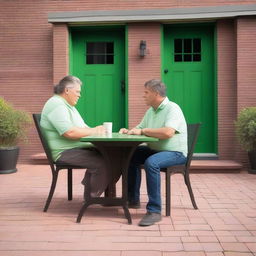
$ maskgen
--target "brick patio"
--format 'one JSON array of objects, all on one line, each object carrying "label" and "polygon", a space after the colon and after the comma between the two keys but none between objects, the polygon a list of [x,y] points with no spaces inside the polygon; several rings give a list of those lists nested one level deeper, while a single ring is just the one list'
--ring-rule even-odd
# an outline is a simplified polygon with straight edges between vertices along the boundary
[{"label": "brick patio", "polygon": [[[65,170],[60,173],[59,181],[51,206],[46,214],[42,211],[48,192],[51,179],[50,171],[48,165],[19,165],[18,173],[6,175],[0,175],[0,256],[59,256],[94,256],[98,255],[111,256],[185,256],[243,256],[256,255],[256,176],[244,172],[238,173],[191,173],[191,182],[199,210],[193,209],[181,175],[172,175],[172,198],[171,217],[163,217],[163,220],[156,225],[144,228],[136,225],[144,214],[147,199],[145,187],[145,177],[143,177],[142,194],[142,209],[136,210],[130,210],[133,221],[133,225],[128,225],[120,207],[89,206],[80,224],[76,224],[76,218],[82,203],[83,188],[80,182],[83,176],[83,170],[74,171],[74,201],[67,201]],[[118,184],[117,190],[120,191],[120,184]],[[164,196],[164,185],[162,192]]]}]

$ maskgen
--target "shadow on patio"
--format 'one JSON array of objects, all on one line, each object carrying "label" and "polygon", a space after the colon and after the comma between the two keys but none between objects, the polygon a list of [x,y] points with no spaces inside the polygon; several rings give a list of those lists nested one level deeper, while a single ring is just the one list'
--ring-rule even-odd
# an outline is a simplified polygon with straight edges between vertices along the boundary
[{"label": "shadow on patio", "polygon": [[[171,217],[165,217],[156,225],[144,228],[136,225],[144,214],[147,199],[145,185],[145,177],[143,177],[142,192],[142,208],[138,210],[131,209],[133,224],[128,226],[121,207],[105,207],[93,205],[87,209],[80,224],[76,224],[76,218],[82,203],[83,187],[80,182],[83,176],[84,170],[74,170],[73,191],[73,201],[67,201],[66,182],[66,172],[61,172],[53,199],[48,211],[44,214],[43,207],[48,193],[51,180],[51,174],[48,165],[19,165],[17,173],[0,176],[0,255],[7,256],[53,256],[81,256],[109,255],[118,256],[173,256],[191,255],[196,256],[243,256],[256,255],[256,176],[245,173],[191,173],[191,182],[199,210],[194,210],[183,180],[183,176],[177,174],[172,177],[172,196]],[[116,191],[121,191],[119,183]],[[162,185],[162,192],[164,198],[164,186]],[[162,184],[164,183],[164,177],[162,173]],[[163,205],[163,215],[165,212],[165,205]]]}]

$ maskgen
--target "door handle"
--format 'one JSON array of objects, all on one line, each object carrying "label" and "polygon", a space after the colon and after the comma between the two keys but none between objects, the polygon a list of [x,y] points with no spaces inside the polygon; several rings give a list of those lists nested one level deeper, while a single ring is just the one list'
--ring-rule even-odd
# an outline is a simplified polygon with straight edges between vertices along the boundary
[{"label": "door handle", "polygon": [[123,79],[121,82],[121,90],[124,94],[125,92],[125,81]]}]

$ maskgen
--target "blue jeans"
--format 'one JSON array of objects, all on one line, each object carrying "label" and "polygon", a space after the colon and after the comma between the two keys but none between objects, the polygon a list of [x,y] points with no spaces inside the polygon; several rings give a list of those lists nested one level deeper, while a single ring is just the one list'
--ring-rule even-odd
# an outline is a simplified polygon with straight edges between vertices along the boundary
[{"label": "blue jeans", "polygon": [[165,168],[171,166],[183,164],[186,162],[186,157],[181,152],[173,151],[162,151],[160,152],[153,150],[146,146],[139,146],[134,153],[129,166],[128,173],[128,201],[135,203],[140,200],[141,171],[141,165],[144,164],[146,174],[146,178],[147,190],[149,200],[146,207],[147,211],[150,212],[161,213],[161,188],[160,169]]}]

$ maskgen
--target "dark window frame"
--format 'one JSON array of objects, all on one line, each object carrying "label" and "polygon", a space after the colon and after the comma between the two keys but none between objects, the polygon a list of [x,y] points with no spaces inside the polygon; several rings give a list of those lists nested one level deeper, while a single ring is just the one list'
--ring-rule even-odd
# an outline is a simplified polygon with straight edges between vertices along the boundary
[{"label": "dark window frame", "polygon": [[202,60],[202,39],[197,37],[195,38],[175,38],[174,41],[174,54],[173,52],[174,58],[174,62],[201,62]]},{"label": "dark window frame", "polygon": [[114,64],[114,42],[105,42],[99,41],[101,42],[97,42],[93,41],[95,42],[86,42],[86,53],[85,60],[86,64],[90,65],[97,64]]}]

